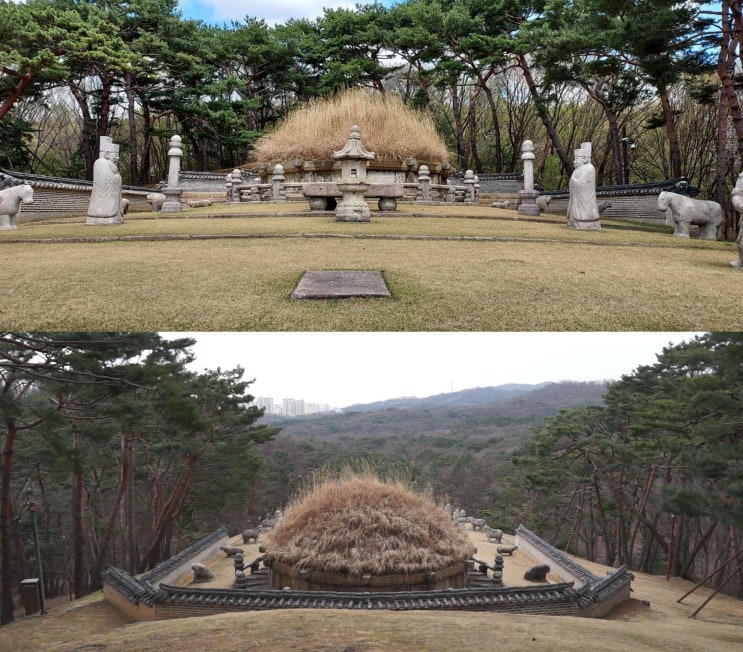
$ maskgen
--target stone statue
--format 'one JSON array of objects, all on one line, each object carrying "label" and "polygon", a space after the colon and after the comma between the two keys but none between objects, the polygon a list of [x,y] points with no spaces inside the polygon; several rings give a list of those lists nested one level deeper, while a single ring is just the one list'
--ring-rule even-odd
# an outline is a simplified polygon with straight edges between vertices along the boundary
[{"label": "stone statue", "polygon": [[146,199],[151,206],[153,212],[159,212],[162,208],[162,206],[166,199],[166,197],[164,193],[157,192],[147,193]]},{"label": "stone statue", "polygon": [[213,580],[214,576],[212,572],[202,563],[197,562],[191,565],[191,569],[193,572],[193,583],[207,582]]},{"label": "stone statue", "polygon": [[738,233],[736,241],[739,253],[739,258],[730,262],[730,266],[737,268],[743,268],[743,171],[739,175],[734,188],[731,193],[731,202],[734,209],[739,214]]},{"label": "stone statue", "polygon": [[118,224],[123,223],[122,196],[122,178],[118,171],[119,145],[113,143],[110,137],[102,136],[100,140],[100,155],[94,164],[93,173],[93,185],[86,224],[93,225]]},{"label": "stone statue", "polygon": [[582,143],[581,148],[575,151],[575,168],[569,183],[569,196],[567,212],[567,225],[571,228],[586,230],[597,230],[601,228],[599,220],[600,216],[596,195],[596,175],[594,166],[590,163],[591,155],[591,143]]},{"label": "stone statue", "polygon": [[17,229],[17,224],[16,219],[21,210],[21,204],[28,204],[33,202],[33,187],[27,184],[15,185],[0,189],[0,230]]},{"label": "stone statue", "polygon": [[547,575],[550,571],[550,566],[545,564],[542,565],[537,565],[526,571],[524,575],[524,579],[529,581],[538,582],[547,582]]},{"label": "stone statue", "polygon": [[674,236],[688,238],[690,225],[698,225],[699,239],[717,240],[722,220],[722,209],[719,203],[712,201],[694,199],[682,194],[664,191],[659,194],[658,203],[658,210],[666,212],[666,224],[674,227]]}]

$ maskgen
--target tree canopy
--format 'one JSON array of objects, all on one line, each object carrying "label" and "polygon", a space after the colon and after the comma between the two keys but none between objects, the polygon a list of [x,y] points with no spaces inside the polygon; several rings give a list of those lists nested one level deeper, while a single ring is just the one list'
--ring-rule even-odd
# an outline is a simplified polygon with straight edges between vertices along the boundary
[{"label": "tree canopy", "polygon": [[[573,164],[570,152],[588,139],[594,144],[599,184],[661,180],[684,175],[705,194],[724,200],[734,182],[743,144],[743,123],[734,80],[739,54],[740,1],[723,2],[720,12],[701,2],[605,2],[601,0],[557,0],[537,2],[518,0],[404,0],[389,7],[377,2],[324,11],[320,17],[270,25],[253,17],[216,26],[183,18],[175,0],[32,0],[23,4],[0,0],[0,123],[6,166],[33,172],[91,177],[99,136],[109,135],[122,145],[122,175],[131,183],[148,184],[165,178],[168,137],[179,132],[185,145],[184,166],[193,169],[229,169],[250,162],[252,143],[301,102],[358,86],[400,95],[407,104],[431,115],[463,170],[506,172],[519,170],[521,144],[528,138],[537,144],[537,179],[547,189],[566,186]],[[62,143],[57,137],[62,119],[71,135]],[[733,147],[726,132],[735,126],[739,143]],[[637,145],[627,157],[628,142]]]},{"label": "tree canopy", "polygon": [[264,411],[254,406],[241,368],[195,373],[187,369],[193,339],[166,340],[154,333],[1,333],[0,338],[0,409],[3,419],[0,434],[4,450],[0,467],[0,516],[2,623],[11,622],[13,615],[12,591],[23,576],[31,554],[22,535],[29,525],[28,505],[38,504],[48,596],[68,592],[78,597],[100,587],[100,574],[108,564],[124,567],[133,573],[146,571],[170,556],[173,545],[224,523],[239,525],[248,492],[262,463],[258,446],[272,440],[278,429],[256,422]]}]

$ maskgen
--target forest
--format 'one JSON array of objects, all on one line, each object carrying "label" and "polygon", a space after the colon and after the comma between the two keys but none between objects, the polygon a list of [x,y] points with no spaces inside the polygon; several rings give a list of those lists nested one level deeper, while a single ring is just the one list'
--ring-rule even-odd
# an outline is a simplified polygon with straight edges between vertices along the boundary
[{"label": "forest", "polygon": [[528,138],[537,144],[536,179],[547,190],[565,187],[573,168],[572,151],[585,141],[592,141],[600,186],[687,177],[701,195],[726,205],[739,170],[743,148],[743,114],[739,101],[743,0],[713,2],[662,0],[623,2],[601,0],[401,0],[387,7],[380,3],[358,4],[352,9],[328,9],[316,20],[294,19],[274,26],[252,17],[219,26],[182,18],[176,0],[29,0],[21,4],[4,0],[0,4],[0,159],[6,169],[90,180],[99,137],[107,134],[122,146],[121,172],[127,183],[146,185],[164,180],[168,137],[179,132],[186,145],[185,170],[226,170],[251,163],[252,144],[295,107],[313,98],[356,87],[399,95],[407,104],[431,116],[448,143],[455,168],[492,172],[519,171],[521,143]]},{"label": "forest", "polygon": [[[189,371],[191,339],[166,340],[154,333],[1,333],[0,338],[0,394],[2,454],[0,469],[0,534],[3,623],[12,621],[15,589],[22,578],[36,576],[36,561],[42,563],[46,595],[80,597],[100,587],[100,572],[111,565],[136,573],[145,571],[223,524],[233,534],[271,514],[317,473],[357,464],[395,475],[509,532],[522,523],[561,549],[607,565],[700,580],[727,562],[734,565],[710,578],[711,583],[731,580],[726,589],[743,597],[743,576],[731,571],[743,553],[743,334],[709,333],[658,352],[657,361],[610,383],[554,383],[486,405],[392,409],[275,421],[254,405],[242,369]],[[34,557],[34,524],[38,529],[40,561]]]}]

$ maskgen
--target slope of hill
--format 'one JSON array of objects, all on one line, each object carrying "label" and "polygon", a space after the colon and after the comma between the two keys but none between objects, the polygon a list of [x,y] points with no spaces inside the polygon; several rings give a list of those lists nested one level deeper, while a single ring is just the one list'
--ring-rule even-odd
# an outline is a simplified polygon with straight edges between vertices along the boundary
[{"label": "slope of hill", "polygon": [[[434,397],[436,401],[428,404],[428,399],[410,399],[410,407],[387,406],[379,410],[361,409],[335,414],[286,419],[272,418],[263,419],[281,427],[284,436],[333,441],[343,438],[386,437],[404,434],[407,438],[418,435],[454,435],[476,438],[495,434],[495,430],[505,427],[531,425],[544,417],[557,413],[561,409],[574,408],[600,402],[607,386],[602,383],[581,383],[565,382],[537,385],[526,391],[508,391],[496,400],[485,402],[485,396],[494,394],[487,390],[467,390],[469,398],[464,398],[464,392]],[[450,401],[447,396],[455,396]]]},{"label": "slope of hill", "polygon": [[559,410],[600,403],[607,386],[601,383],[552,383],[490,403],[427,407],[395,408],[373,411],[360,411],[321,416],[270,420],[282,429],[281,433],[262,449],[265,464],[260,485],[254,492],[254,503],[269,511],[281,506],[312,472],[323,467],[357,463],[360,457],[382,468],[404,469],[423,485],[429,487],[437,494],[477,512],[488,512],[496,527],[515,527],[518,515],[510,513],[510,506],[518,503],[504,498],[501,493],[509,487],[508,478],[515,471],[510,457],[544,417],[556,414]]},{"label": "slope of hill", "polygon": [[444,393],[422,398],[412,397],[396,398],[364,404],[355,404],[343,408],[343,412],[375,411],[396,408],[400,409],[421,408],[425,407],[430,408],[449,406],[479,405],[492,403],[503,400],[539,389],[550,383],[542,383],[540,384],[507,384],[494,387],[483,387],[461,390],[456,392]]}]

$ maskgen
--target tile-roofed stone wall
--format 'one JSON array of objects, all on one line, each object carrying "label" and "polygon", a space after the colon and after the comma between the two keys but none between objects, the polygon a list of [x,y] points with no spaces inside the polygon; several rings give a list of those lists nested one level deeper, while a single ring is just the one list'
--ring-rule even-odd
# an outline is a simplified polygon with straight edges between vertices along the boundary
[{"label": "tile-roofed stone wall", "polygon": [[[19,218],[20,222],[74,215],[86,215],[90,200],[92,181],[69,179],[17,172],[12,172],[0,169],[0,174],[12,184],[21,183],[31,185],[34,191],[34,200],[32,204],[22,204]],[[146,199],[149,189],[132,186],[122,186],[122,197],[130,202],[129,211],[149,211],[150,207]]]}]

